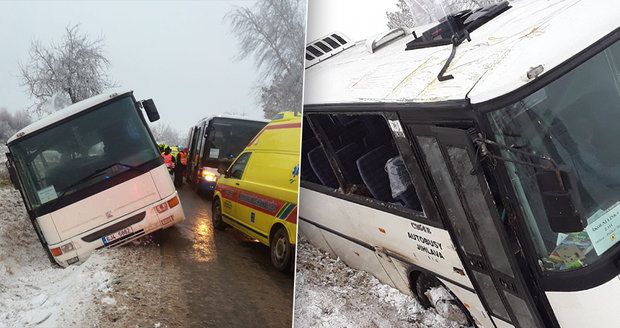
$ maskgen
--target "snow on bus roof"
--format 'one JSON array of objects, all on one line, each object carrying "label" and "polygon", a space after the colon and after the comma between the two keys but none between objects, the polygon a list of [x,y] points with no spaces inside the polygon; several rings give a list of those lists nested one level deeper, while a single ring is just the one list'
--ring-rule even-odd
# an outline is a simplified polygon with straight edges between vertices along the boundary
[{"label": "snow on bus roof", "polygon": [[55,123],[73,115],[77,114],[87,109],[114,98],[131,92],[131,90],[117,90],[119,91],[110,92],[94,96],[70,105],[39,120],[23,128],[10,138],[7,140],[7,145],[17,139]]},{"label": "snow on bus roof", "polygon": [[219,114],[212,116],[206,117],[200,120],[199,123],[204,121],[208,121],[214,118],[225,118],[241,120],[259,122],[269,122],[269,120],[265,119],[255,118],[251,118],[239,115],[223,114]]},{"label": "snow on bus roof", "polygon": [[[620,1],[608,1],[604,3],[594,0],[522,0],[511,2],[511,8],[494,18],[471,33],[471,42],[465,41],[457,48],[455,57],[445,74],[453,75],[455,79],[439,82],[437,76],[451,52],[451,45],[405,51],[405,44],[414,39],[411,33],[386,45],[372,53],[368,52],[364,41],[306,69],[304,101],[305,105],[318,104],[379,102],[418,102],[423,103],[470,98],[471,103],[478,103],[504,95],[528,83],[526,74],[530,68],[542,65],[545,73],[617,29],[620,15]],[[417,35],[421,35],[429,26],[414,28]]]}]

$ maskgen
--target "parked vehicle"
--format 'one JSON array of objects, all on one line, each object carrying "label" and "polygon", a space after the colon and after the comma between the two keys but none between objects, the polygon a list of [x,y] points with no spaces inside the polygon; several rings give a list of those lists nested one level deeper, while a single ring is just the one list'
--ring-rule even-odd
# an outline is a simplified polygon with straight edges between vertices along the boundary
[{"label": "parked vehicle", "polygon": [[64,266],[84,262],[94,250],[104,247],[116,247],[139,237],[171,226],[184,220],[184,213],[177,194],[141,110],[144,109],[151,123],[160,117],[152,100],[136,101],[131,91],[100,95],[81,101],[36,122],[19,131],[8,140],[7,166],[14,186],[20,190],[28,213],[42,245],[52,261]]},{"label": "parked vehicle", "polygon": [[620,151],[618,147],[620,112],[620,2],[522,0],[452,15],[434,25],[415,29],[401,28],[341,51],[326,51],[305,72],[304,116],[299,231],[313,244],[341,258],[349,266],[366,270],[382,281],[418,298],[423,305],[433,306],[425,294],[430,287],[444,285],[454,296],[459,308],[477,327],[618,327],[616,310],[620,305],[620,245]]},{"label": "parked vehicle", "polygon": [[200,120],[196,125],[190,129],[188,140],[188,163],[186,171],[186,178],[188,183],[193,184],[198,192],[213,193],[219,174],[217,168],[222,164],[229,165],[245,147],[269,121],[263,120],[258,120],[226,115],[221,115]]},{"label": "parked vehicle", "polygon": [[297,206],[299,166],[301,115],[291,112],[284,112],[277,115],[247,146],[228,169],[221,168],[220,173],[213,199],[213,224],[215,228],[220,229],[230,226],[270,247],[272,264],[279,270],[284,271],[293,267],[296,238]]}]

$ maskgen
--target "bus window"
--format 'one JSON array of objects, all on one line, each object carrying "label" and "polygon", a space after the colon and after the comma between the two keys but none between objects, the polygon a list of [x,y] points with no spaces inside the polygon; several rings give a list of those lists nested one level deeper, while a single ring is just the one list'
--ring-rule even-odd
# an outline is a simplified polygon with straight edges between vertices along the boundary
[{"label": "bus window", "polygon": [[[504,144],[515,145],[526,151],[551,157],[559,164],[569,167],[578,176],[577,187],[579,191],[585,218],[588,224],[584,231],[567,234],[553,232],[548,222],[532,166],[506,163],[510,179],[528,225],[529,231],[539,254],[539,264],[544,270],[555,271],[574,270],[595,263],[602,255],[618,245],[616,234],[620,231],[619,211],[620,207],[620,150],[617,146],[618,134],[617,124],[620,120],[620,44],[616,43],[604,51],[593,57],[572,71],[543,88],[516,103],[489,114],[496,140]],[[529,160],[513,152],[504,151],[502,156],[523,161]]]},{"label": "bus window", "polygon": [[[313,123],[323,134],[324,142],[332,148],[339,171],[347,184],[345,188],[346,192],[372,199],[390,203],[402,208],[419,212],[423,211],[415,189],[405,164],[396,146],[390,129],[385,118],[377,114],[358,114],[354,115],[340,114],[310,114]],[[328,152],[314,140],[314,135],[305,135],[301,155],[308,158],[302,159],[302,170],[312,171],[302,175],[302,179],[311,179],[315,177],[323,185],[333,188],[338,188],[338,180],[328,160]],[[304,132],[308,132],[307,127]]]}]

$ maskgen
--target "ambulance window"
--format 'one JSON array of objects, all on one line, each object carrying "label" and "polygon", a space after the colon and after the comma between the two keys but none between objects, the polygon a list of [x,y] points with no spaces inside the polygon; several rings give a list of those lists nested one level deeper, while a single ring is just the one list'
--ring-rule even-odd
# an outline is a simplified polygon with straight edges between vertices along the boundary
[{"label": "ambulance window", "polygon": [[[422,212],[422,208],[406,165],[396,145],[387,121],[381,114],[313,114],[309,117],[323,134],[324,142],[329,143],[335,154],[335,161],[346,183],[343,187],[344,192],[391,204],[396,208],[418,212]],[[306,159],[302,158],[302,179],[308,181],[312,179],[318,180],[321,184],[335,189],[339,188],[338,180],[326,153],[322,146],[309,136],[304,136],[302,146],[302,154]]]},{"label": "ambulance window", "polygon": [[248,162],[251,154],[250,152],[246,152],[241,155],[235,162],[232,166],[230,172],[230,174],[231,178],[240,179],[242,178],[243,174],[243,173]]}]

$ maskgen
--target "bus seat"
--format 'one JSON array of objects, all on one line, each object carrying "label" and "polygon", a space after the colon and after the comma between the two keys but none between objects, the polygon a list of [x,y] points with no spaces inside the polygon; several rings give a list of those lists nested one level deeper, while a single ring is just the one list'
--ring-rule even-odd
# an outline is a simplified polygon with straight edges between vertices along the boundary
[{"label": "bus seat", "polygon": [[348,180],[356,184],[361,184],[363,182],[356,164],[356,162],[365,152],[364,148],[357,143],[350,143],[336,152],[336,154],[339,159],[340,160],[344,170],[343,174],[347,177]]},{"label": "bus seat", "polygon": [[338,188],[339,184],[337,179],[330,165],[326,155],[324,151],[320,145],[312,150],[308,154],[308,159],[311,167],[315,174],[323,185],[334,188]]},{"label": "bus seat", "polygon": [[376,148],[359,158],[356,162],[359,172],[364,183],[374,198],[378,200],[390,202],[396,202],[391,195],[391,189],[388,175],[384,168],[387,161],[391,158],[397,155],[396,150],[384,145]]},{"label": "bus seat", "polygon": [[301,168],[301,176],[302,180],[303,180],[315,183],[321,183],[318,177],[315,173],[311,166],[306,149],[315,149],[319,144],[316,138],[309,138],[302,141],[302,145]]},{"label": "bus seat", "polygon": [[422,211],[422,208],[415,189],[413,186],[411,186],[401,194],[398,196],[398,200],[400,200],[407,208],[412,209],[418,211]]}]

